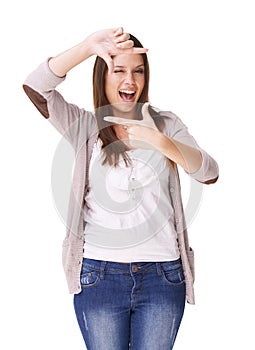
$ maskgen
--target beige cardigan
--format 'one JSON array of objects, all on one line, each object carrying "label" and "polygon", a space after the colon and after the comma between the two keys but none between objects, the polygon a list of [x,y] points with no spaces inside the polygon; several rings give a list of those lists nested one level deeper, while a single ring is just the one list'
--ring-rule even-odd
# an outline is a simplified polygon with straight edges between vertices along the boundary
[{"label": "beige cardigan", "polygon": [[[72,188],[70,195],[66,228],[66,236],[63,243],[63,264],[70,293],[77,294],[81,292],[80,276],[83,258],[84,240],[84,233],[83,210],[85,202],[85,196],[87,188],[89,159],[90,160],[94,143],[97,139],[98,135],[98,129],[95,114],[79,108],[75,105],[66,102],[55,88],[59,84],[66,78],[58,78],[49,68],[47,60],[28,76],[23,86],[26,93],[31,100],[44,117],[48,119],[58,130],[72,145],[75,151],[76,158],[73,176]],[[170,191],[172,196],[172,202],[175,213],[175,220],[178,237],[178,242],[185,275],[186,289],[186,298],[189,303],[194,304],[195,302],[193,285],[194,283],[194,254],[189,244],[182,203],[180,185],[177,166],[171,167]],[[200,182],[209,184],[215,182],[218,177],[218,166],[214,159],[198,146],[195,140],[189,133],[187,128],[177,116],[170,112],[166,112],[160,111],[158,116],[164,118],[165,127],[163,132],[169,136],[193,147],[199,148],[203,158],[201,169],[195,173],[189,175]]]}]

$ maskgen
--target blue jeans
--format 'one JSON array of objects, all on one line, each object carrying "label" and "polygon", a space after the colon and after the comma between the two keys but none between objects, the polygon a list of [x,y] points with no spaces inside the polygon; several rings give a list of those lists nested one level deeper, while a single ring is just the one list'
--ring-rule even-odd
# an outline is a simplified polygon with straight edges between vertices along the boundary
[{"label": "blue jeans", "polygon": [[139,262],[126,264],[89,259],[84,259],[81,275],[82,292],[74,296],[74,304],[76,315],[86,346],[88,350],[172,350],[184,311],[186,290],[182,265],[180,260],[165,262]]}]

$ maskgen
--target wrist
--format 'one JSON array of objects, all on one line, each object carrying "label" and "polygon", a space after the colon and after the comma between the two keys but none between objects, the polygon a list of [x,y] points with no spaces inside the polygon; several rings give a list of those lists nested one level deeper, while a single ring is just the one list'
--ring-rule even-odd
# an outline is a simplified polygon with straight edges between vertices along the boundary
[{"label": "wrist", "polygon": [[84,57],[88,58],[96,54],[94,48],[95,48],[96,44],[93,39],[93,36],[91,35],[84,40],[80,43],[80,50]]}]

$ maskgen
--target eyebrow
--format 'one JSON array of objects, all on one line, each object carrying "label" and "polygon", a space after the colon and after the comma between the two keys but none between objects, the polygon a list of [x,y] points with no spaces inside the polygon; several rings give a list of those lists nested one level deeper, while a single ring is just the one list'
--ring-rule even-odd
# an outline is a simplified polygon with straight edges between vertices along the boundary
[{"label": "eyebrow", "polygon": [[[116,65],[113,67],[118,68],[127,68],[124,66],[120,65]],[[141,64],[137,66],[134,68],[138,68],[144,66],[144,64]]]}]

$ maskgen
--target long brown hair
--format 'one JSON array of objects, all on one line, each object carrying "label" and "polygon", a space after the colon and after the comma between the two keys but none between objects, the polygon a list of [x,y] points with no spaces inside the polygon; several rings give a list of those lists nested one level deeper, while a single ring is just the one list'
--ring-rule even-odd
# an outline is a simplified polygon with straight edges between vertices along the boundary
[{"label": "long brown hair", "polygon": [[[103,117],[113,115],[111,106],[106,96],[105,87],[105,77],[107,73],[107,66],[105,62],[101,57],[97,57],[94,65],[93,74],[93,95],[94,105],[99,131],[99,135],[102,142],[102,150],[105,156],[103,163],[104,164],[108,163],[109,165],[118,166],[120,153],[122,155],[126,165],[130,164],[130,159],[126,152],[128,149],[126,145],[117,137],[113,127],[108,122],[104,121]],[[143,52],[142,56],[144,65],[144,87],[137,104],[138,110],[138,116],[141,112],[141,105],[149,100],[148,96],[149,92],[149,79],[150,75],[147,54]],[[143,47],[139,40],[132,35],[130,35],[130,39],[134,42],[134,47],[142,48]]]}]

